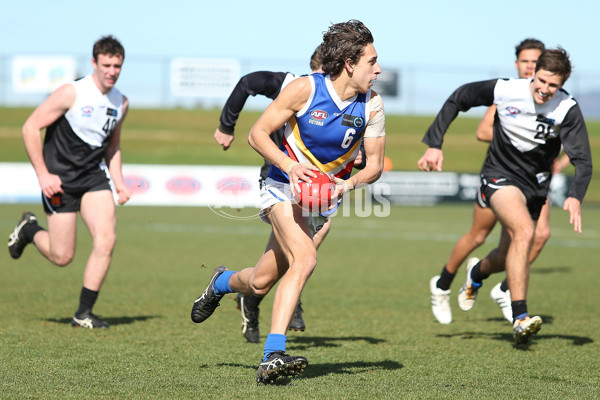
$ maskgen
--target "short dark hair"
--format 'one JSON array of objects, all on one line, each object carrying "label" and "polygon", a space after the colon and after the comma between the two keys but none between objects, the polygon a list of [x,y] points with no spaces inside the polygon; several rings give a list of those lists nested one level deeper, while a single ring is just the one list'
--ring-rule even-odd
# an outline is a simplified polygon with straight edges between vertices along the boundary
[{"label": "short dark hair", "polygon": [[522,50],[535,49],[542,51],[546,50],[545,49],[545,47],[544,43],[539,40],[532,38],[526,38],[518,44],[515,48],[515,53],[517,59]]},{"label": "short dark hair", "polygon": [[124,48],[120,42],[112,35],[107,35],[109,36],[104,36],[94,43],[93,50],[93,57],[96,62],[100,54],[105,54],[113,56],[121,56],[125,59],[125,52]]},{"label": "short dark hair", "polygon": [[320,69],[321,67],[322,69],[322,63],[323,63],[321,51],[321,45],[319,45],[315,50],[312,55],[310,61],[310,67],[311,71],[315,71]]},{"label": "short dark hair", "polygon": [[334,24],[323,34],[323,41],[321,51],[323,59],[323,71],[332,76],[337,76],[342,72],[345,62],[349,59],[355,63],[359,60],[366,45],[373,43],[374,39],[370,31],[361,21],[355,20],[350,20],[346,22]]},{"label": "short dark hair", "polygon": [[570,76],[572,70],[572,66],[569,58],[569,54],[562,47],[558,47],[555,49],[548,49],[543,51],[536,63],[535,73],[542,69],[562,77],[562,84],[564,84]]}]

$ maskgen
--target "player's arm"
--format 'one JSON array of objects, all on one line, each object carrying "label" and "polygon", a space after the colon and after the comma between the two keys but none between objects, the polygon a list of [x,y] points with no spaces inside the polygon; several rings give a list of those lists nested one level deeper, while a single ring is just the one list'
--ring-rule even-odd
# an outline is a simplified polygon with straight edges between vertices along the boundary
[{"label": "player's arm", "polygon": [[443,162],[442,144],[445,133],[452,122],[457,116],[460,111],[464,112],[475,106],[491,106],[494,101],[494,90],[498,80],[494,79],[466,84],[454,91],[444,104],[423,138],[421,141],[429,146],[422,157],[418,160],[417,165],[420,170],[431,171],[441,171]]},{"label": "player's arm", "polygon": [[230,147],[234,139],[234,132],[236,123],[248,97],[259,94],[274,100],[279,93],[287,73],[282,72],[258,71],[244,76],[239,80],[226,102],[220,116],[220,123],[214,134],[215,140],[226,150]]},{"label": "player's arm", "polygon": [[582,233],[582,224],[580,207],[590,182],[592,174],[592,160],[587,129],[579,106],[576,104],[568,112],[561,126],[560,135],[564,150],[575,168],[575,176],[569,188],[566,201],[563,206],[563,210],[568,211],[570,216],[570,223],[573,225],[575,232]]},{"label": "player's arm", "polygon": [[129,104],[128,99],[123,95],[123,109],[122,107],[123,116],[111,134],[110,140],[105,152],[105,157],[108,168],[115,187],[118,203],[122,205],[126,203],[131,196],[131,192],[127,187],[123,178],[122,171],[122,154],[120,145],[120,141],[123,123],[127,115]]},{"label": "player's arm", "polygon": [[383,171],[385,154],[385,112],[381,96],[374,91],[372,91],[369,107],[370,113],[364,136],[362,143],[361,150],[363,152],[364,166],[361,170],[347,180],[335,179],[338,185],[336,194],[338,197],[362,184],[369,184],[375,182],[381,175]]},{"label": "player's arm", "polygon": [[277,146],[271,139],[269,135],[276,130],[283,126],[292,116],[295,113],[302,109],[308,100],[311,93],[311,84],[308,77],[297,79],[289,84],[267,108],[251,129],[249,134],[248,141],[252,148],[256,150],[264,159],[283,171],[289,176],[292,191],[300,191],[298,184],[299,180],[310,181],[311,177],[316,177],[314,171],[319,169],[311,165],[300,164],[289,157],[277,147]]},{"label": "player's arm", "polygon": [[478,140],[485,142],[491,142],[493,135],[493,129],[494,119],[496,111],[496,105],[491,105],[486,111],[477,129],[476,134]]},{"label": "player's arm", "polygon": [[58,176],[49,172],[43,156],[42,130],[46,128],[55,122],[71,108],[74,103],[76,96],[75,88],[70,84],[65,84],[54,91],[43,103],[39,105],[27,119],[22,128],[22,134],[27,154],[32,164],[37,175],[40,186],[44,195],[50,197],[55,194],[63,191],[61,186],[62,182]]}]

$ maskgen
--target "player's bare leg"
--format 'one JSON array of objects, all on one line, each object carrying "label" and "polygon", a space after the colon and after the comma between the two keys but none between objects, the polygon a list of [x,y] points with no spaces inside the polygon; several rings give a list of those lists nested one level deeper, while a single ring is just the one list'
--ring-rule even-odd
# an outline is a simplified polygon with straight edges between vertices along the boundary
[{"label": "player's bare leg", "polygon": [[111,264],[113,251],[116,241],[116,211],[112,192],[108,190],[86,192],[82,197],[80,213],[92,237],[92,250],[85,269],[79,307],[71,322],[74,327],[97,328],[109,328],[108,324],[91,312],[95,303],[102,285],[105,279]]},{"label": "player's bare leg", "polygon": [[534,239],[529,258],[529,263],[532,264],[537,258],[551,235],[550,218],[550,207],[551,207],[549,199],[547,199],[541,210],[539,219],[536,226]]},{"label": "player's bare leg", "polygon": [[484,243],[487,237],[494,227],[496,223],[496,217],[491,209],[482,207],[475,203],[473,214],[473,222],[470,230],[459,239],[455,245],[446,264],[446,268],[450,273],[455,274],[465,260],[473,251]]},{"label": "player's bare leg", "polygon": [[275,205],[269,215],[274,234],[289,264],[287,272],[282,276],[275,294],[271,326],[271,333],[285,334],[303,288],[316,266],[317,258],[317,252],[305,217],[303,217],[301,208],[288,202],[283,202]]},{"label": "player's bare leg", "polygon": [[80,211],[82,218],[90,233],[93,241],[92,250],[87,262],[86,268],[84,273],[83,284],[87,289],[98,291],[102,285],[110,267],[113,251],[116,241],[116,227],[117,221],[116,210],[113,198],[112,192],[108,190],[88,192],[83,196]]},{"label": "player's bare leg", "polygon": [[37,232],[33,238],[33,243],[42,255],[57,266],[66,266],[73,260],[76,244],[77,216],[76,212],[47,214],[47,218],[48,230],[41,230]]},{"label": "player's bare leg", "polygon": [[451,292],[450,287],[456,273],[469,254],[484,243],[487,237],[494,227],[496,222],[496,218],[493,212],[488,208],[484,208],[475,203],[473,213],[473,221],[470,230],[457,241],[441,274],[431,278],[429,285],[430,286],[431,304],[433,314],[437,321],[443,324],[448,324],[452,322],[452,315],[450,303],[450,296]]}]

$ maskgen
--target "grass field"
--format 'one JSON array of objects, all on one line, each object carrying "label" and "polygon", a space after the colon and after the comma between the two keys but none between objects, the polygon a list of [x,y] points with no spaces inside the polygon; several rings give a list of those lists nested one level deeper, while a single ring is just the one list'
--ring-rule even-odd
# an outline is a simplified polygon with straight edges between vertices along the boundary
[{"label": "grass field", "polygon": [[[545,319],[541,332],[527,346],[515,347],[512,343],[512,330],[488,295],[490,288],[504,277],[492,276],[485,283],[474,309],[467,313],[459,311],[455,297],[465,275],[462,269],[452,287],[453,324],[437,325],[430,311],[428,280],[441,269],[455,242],[471,225],[472,204],[449,204],[432,207],[393,207],[388,218],[335,216],[331,233],[319,251],[319,263],[302,296],[307,331],[288,335],[288,353],[306,356],[310,364],[305,373],[294,379],[280,379],[275,386],[257,386],[253,381],[263,345],[247,344],[239,329],[241,320],[232,296],[223,299],[221,306],[206,323],[194,325],[189,317],[193,300],[203,291],[215,266],[223,263],[234,269],[253,266],[263,250],[270,228],[259,220],[227,220],[204,208],[170,207],[119,207],[118,242],[112,267],[94,310],[111,324],[110,330],[92,331],[71,328],[69,321],[77,305],[84,265],[92,243],[83,224],[79,226],[78,247],[74,262],[66,268],[53,267],[29,247],[18,261],[11,260],[6,250],[0,253],[0,399],[217,399],[402,399],[505,399],[509,398],[600,399],[600,320],[598,316],[597,264],[600,257],[600,181],[596,174],[583,207],[583,235],[574,234],[566,213],[555,207],[552,212],[553,235],[532,269],[528,300],[529,310]],[[136,163],[257,165],[262,161],[245,144],[245,133],[258,114],[246,113],[240,122],[238,139],[230,151],[218,151],[212,137],[218,118],[217,111],[161,110],[132,110],[125,126],[123,145],[125,162]],[[388,152],[397,170],[413,170],[425,147],[419,141],[432,118],[389,116],[388,121]],[[477,119],[458,118],[445,146],[446,171],[478,172],[486,147],[473,138]],[[30,109],[0,109],[0,161],[27,161],[18,131]],[[0,232],[8,236],[22,211],[32,209],[45,225],[41,205],[0,205]],[[272,295],[267,296],[261,307],[261,343],[268,332]],[[600,123],[588,122],[595,159],[600,149]],[[497,229],[474,255],[485,256],[498,240]]]},{"label": "grass field", "polygon": [[[330,234],[320,251],[318,268],[302,294],[307,331],[289,334],[288,352],[306,356],[311,363],[303,375],[292,380],[280,379],[275,386],[256,386],[253,379],[263,345],[248,344],[239,331],[241,319],[230,295],[211,318],[198,326],[188,319],[193,300],[203,291],[214,266],[223,263],[233,268],[252,266],[261,253],[269,230],[266,225],[256,220],[243,221],[223,219],[205,208],[163,208],[123,207],[119,209],[119,240],[111,270],[95,310],[113,326],[105,332],[70,328],[69,322],[77,303],[83,266],[91,244],[81,224],[77,255],[71,267],[57,268],[42,260],[33,248],[27,248],[21,259],[13,262],[5,251],[0,256],[0,366],[0,398],[96,398],[119,399],[247,398],[373,399],[386,398],[555,398],[586,399],[598,398],[600,364],[597,274],[599,256],[600,208],[584,208],[586,220],[583,235],[573,234],[562,211],[553,210],[553,236],[532,270],[529,298],[530,310],[545,319],[541,332],[525,347],[513,347],[510,326],[488,296],[489,289],[503,277],[493,275],[483,286],[480,298],[470,313],[461,312],[456,305],[456,294],[463,279],[462,270],[453,286],[454,323],[446,326],[435,323],[430,310],[428,280],[440,270],[454,243],[470,223],[471,206],[447,205],[428,208],[392,208],[389,218],[336,217]],[[3,205],[0,209],[0,231],[8,233],[24,205]],[[263,302],[261,318],[261,342],[268,331],[271,295]],[[484,256],[498,238],[495,230],[487,244],[475,253]]]}]

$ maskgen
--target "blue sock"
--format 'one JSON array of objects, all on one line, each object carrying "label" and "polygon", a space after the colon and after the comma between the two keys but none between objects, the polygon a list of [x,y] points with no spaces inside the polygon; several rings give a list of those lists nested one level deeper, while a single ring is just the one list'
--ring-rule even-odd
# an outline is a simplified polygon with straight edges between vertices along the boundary
[{"label": "blue sock", "polygon": [[263,361],[265,361],[270,353],[274,352],[279,351],[285,352],[286,348],[286,344],[287,336],[282,334],[268,334],[265,342],[264,353]]},{"label": "blue sock", "polygon": [[523,320],[528,317],[528,313],[523,313],[519,315],[514,318],[514,320]]},{"label": "blue sock", "polygon": [[230,293],[233,293],[229,285],[230,276],[237,272],[228,270],[222,273],[215,281],[214,285],[215,295],[222,295]]}]

